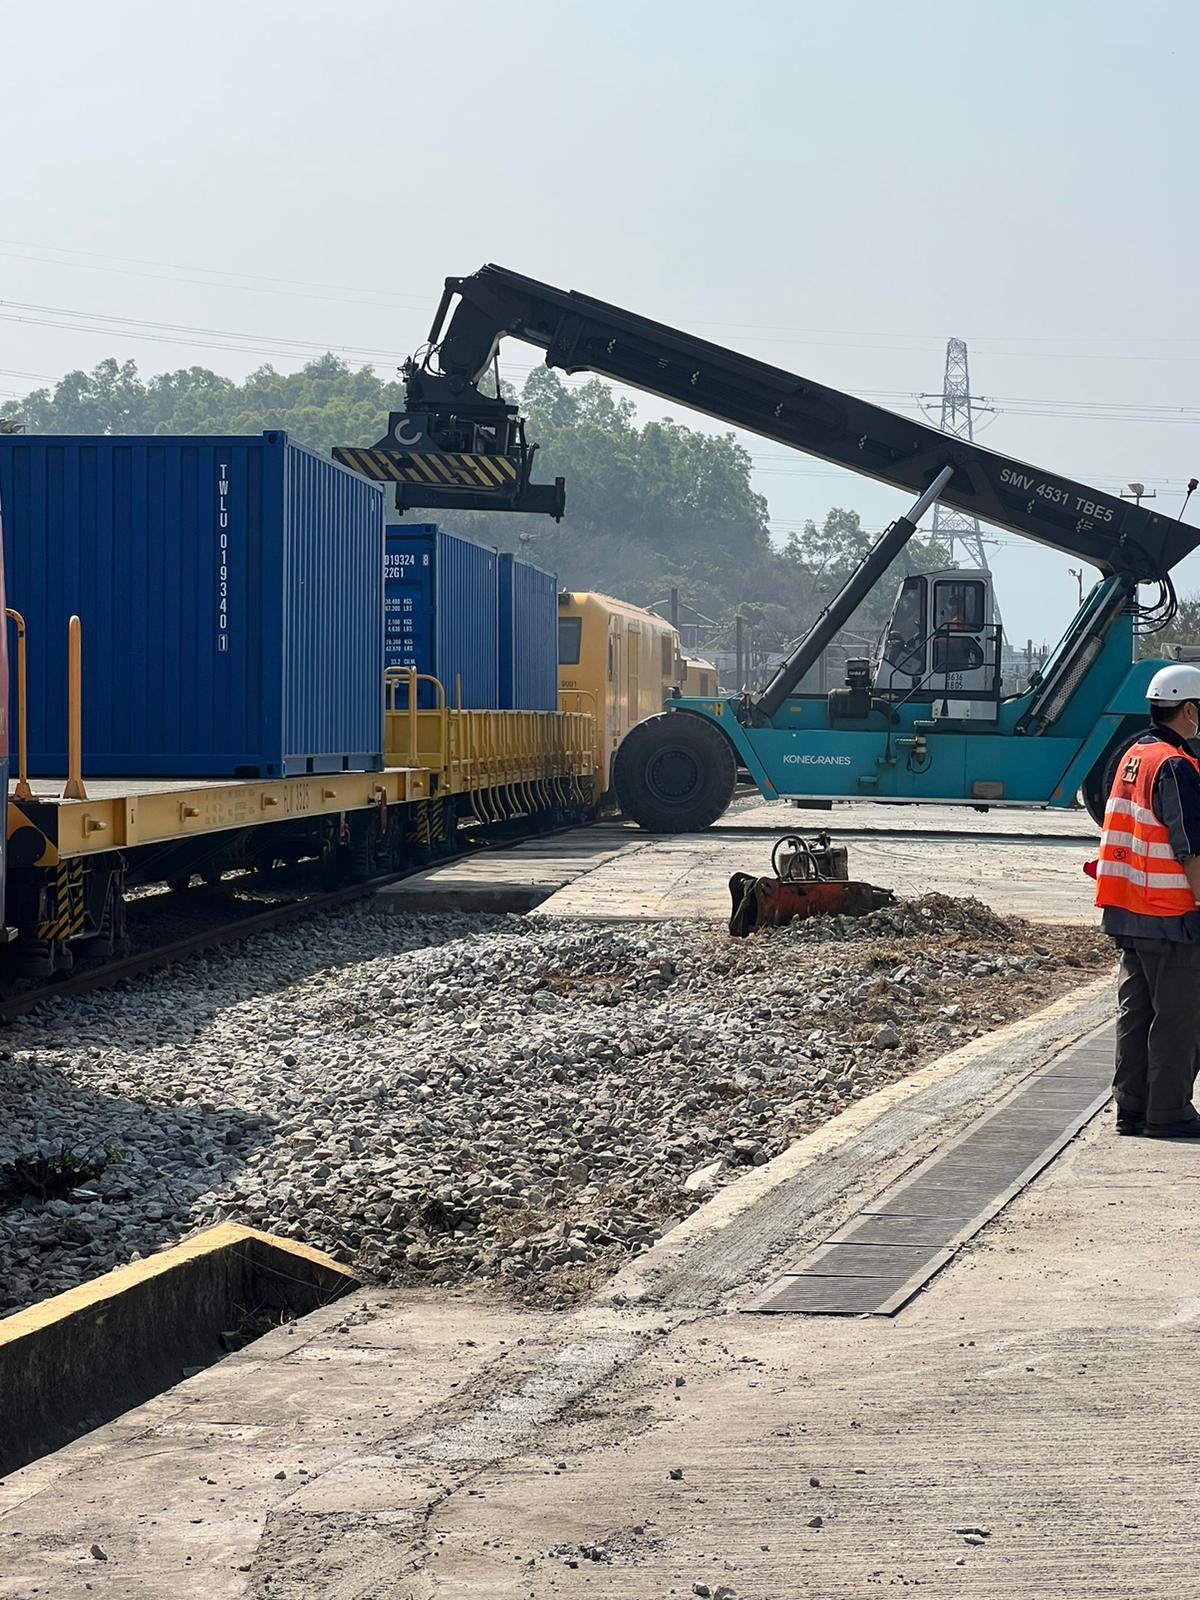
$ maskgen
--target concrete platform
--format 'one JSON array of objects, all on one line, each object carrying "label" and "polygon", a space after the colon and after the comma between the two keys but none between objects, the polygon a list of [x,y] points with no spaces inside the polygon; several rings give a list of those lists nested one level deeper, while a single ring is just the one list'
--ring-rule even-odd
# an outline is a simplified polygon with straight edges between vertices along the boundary
[{"label": "concrete platform", "polygon": [[[1032,838],[1023,844],[955,837],[923,839],[901,835],[888,840],[864,838],[850,841],[850,874],[910,897],[933,891],[951,895],[974,894],[998,912],[1051,922],[1091,921],[1094,884],[1083,874],[1083,865],[1095,852],[1095,842]],[[537,906],[533,914],[603,921],[697,917],[726,921],[731,913],[727,879],[735,872],[768,874],[771,838],[734,832],[648,839],[631,845],[585,875],[579,875]]]},{"label": "concrete platform", "polygon": [[623,831],[596,828],[527,841],[517,845],[482,851],[436,865],[379,891],[376,899],[383,908],[403,912],[430,911],[527,912],[569,883],[638,846]]},{"label": "concrete platform", "polygon": [[910,896],[930,892],[977,895],[998,911],[1039,921],[1082,922],[1092,919],[1093,885],[1081,868],[1096,852],[1096,831],[1080,813],[975,812],[960,807],[895,807],[869,803],[840,804],[833,813],[799,811],[793,806],[740,801],[714,830],[695,835],[649,836],[629,824],[609,823],[504,849],[484,851],[431,869],[380,892],[380,903],[400,911],[466,910],[527,912],[600,921],[638,921],[693,917],[724,921],[730,916],[728,878],[735,872],[768,873],[771,841],[784,832],[830,831],[850,836],[850,874]]},{"label": "concrete platform", "polygon": [[986,837],[1009,837],[1020,841],[1034,837],[1098,839],[1098,829],[1083,809],[991,807],[983,813],[970,806],[924,805],[859,801],[837,801],[830,810],[805,808],[786,802],[767,802],[755,795],[736,800],[716,826],[720,829],[739,828],[810,832],[906,834],[951,831]]}]

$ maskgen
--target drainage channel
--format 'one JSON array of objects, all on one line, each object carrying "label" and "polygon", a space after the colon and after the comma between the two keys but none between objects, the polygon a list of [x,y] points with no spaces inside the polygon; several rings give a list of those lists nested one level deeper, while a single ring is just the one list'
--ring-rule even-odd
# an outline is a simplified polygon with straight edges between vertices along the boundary
[{"label": "drainage channel", "polygon": [[1011,1202],[1109,1100],[1114,1033],[1108,1025],[1070,1047],[952,1141],[869,1204],[854,1219],[794,1265],[744,1310],[756,1314],[894,1315],[993,1217]]}]

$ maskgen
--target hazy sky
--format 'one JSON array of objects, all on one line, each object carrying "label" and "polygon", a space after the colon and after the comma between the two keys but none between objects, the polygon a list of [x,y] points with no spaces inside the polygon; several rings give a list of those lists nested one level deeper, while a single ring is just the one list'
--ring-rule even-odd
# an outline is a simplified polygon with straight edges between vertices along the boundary
[{"label": "hazy sky", "polygon": [[[1103,488],[1142,479],[1171,513],[1200,462],[1200,333],[1192,313],[1197,281],[1196,114],[1200,11],[1183,0],[977,0],[783,4],[773,0],[518,0],[437,7],[168,0],[42,7],[0,0],[0,390],[7,397],[112,354],[152,371],[198,362],[239,377],[268,359],[284,370],[329,346],[390,371],[425,336],[443,277],[492,260],[646,313],[830,384],[911,410],[914,392],[939,390],[947,335],[969,340],[975,392],[995,399],[983,443]],[[777,537],[833,504],[853,506],[876,528],[904,509],[904,496],[760,440],[748,439]],[[993,556],[1002,608],[1012,635],[1056,638],[1075,603],[1069,561],[1006,535]],[[536,353],[513,343],[505,371],[519,382]],[[1200,555],[1181,569],[1182,587],[1200,589]],[[681,412],[639,398],[641,416]]]}]

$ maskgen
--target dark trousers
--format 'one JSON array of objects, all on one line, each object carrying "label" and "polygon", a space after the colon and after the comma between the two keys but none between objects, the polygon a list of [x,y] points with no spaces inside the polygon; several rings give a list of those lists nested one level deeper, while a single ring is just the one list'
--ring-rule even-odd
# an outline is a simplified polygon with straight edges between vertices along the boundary
[{"label": "dark trousers", "polygon": [[1118,1108],[1156,1125],[1189,1120],[1196,1115],[1190,1101],[1200,1053],[1200,944],[1132,938],[1120,952],[1116,1060],[1113,1090]]}]

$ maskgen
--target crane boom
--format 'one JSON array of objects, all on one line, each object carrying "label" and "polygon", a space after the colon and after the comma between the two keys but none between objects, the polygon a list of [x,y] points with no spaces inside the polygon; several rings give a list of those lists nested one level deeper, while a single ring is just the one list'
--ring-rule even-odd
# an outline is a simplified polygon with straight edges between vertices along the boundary
[{"label": "crane boom", "polygon": [[[947,465],[953,473],[938,495],[942,503],[1071,555],[1134,583],[1160,580],[1200,543],[1200,530],[1110,494],[942,433],[925,424],[575,291],[562,291],[494,264],[465,277],[447,279],[423,364],[406,364],[408,411],[394,414],[379,452],[479,449],[508,453],[515,407],[480,390],[503,337],[515,337],[545,350],[546,364],[569,372],[589,371],[685,405],[706,415],[921,496]],[[514,507],[561,511],[561,501],[543,487],[547,503]],[[504,504],[505,486],[496,493],[471,504]],[[442,504],[436,484],[428,496],[408,503]]]}]

